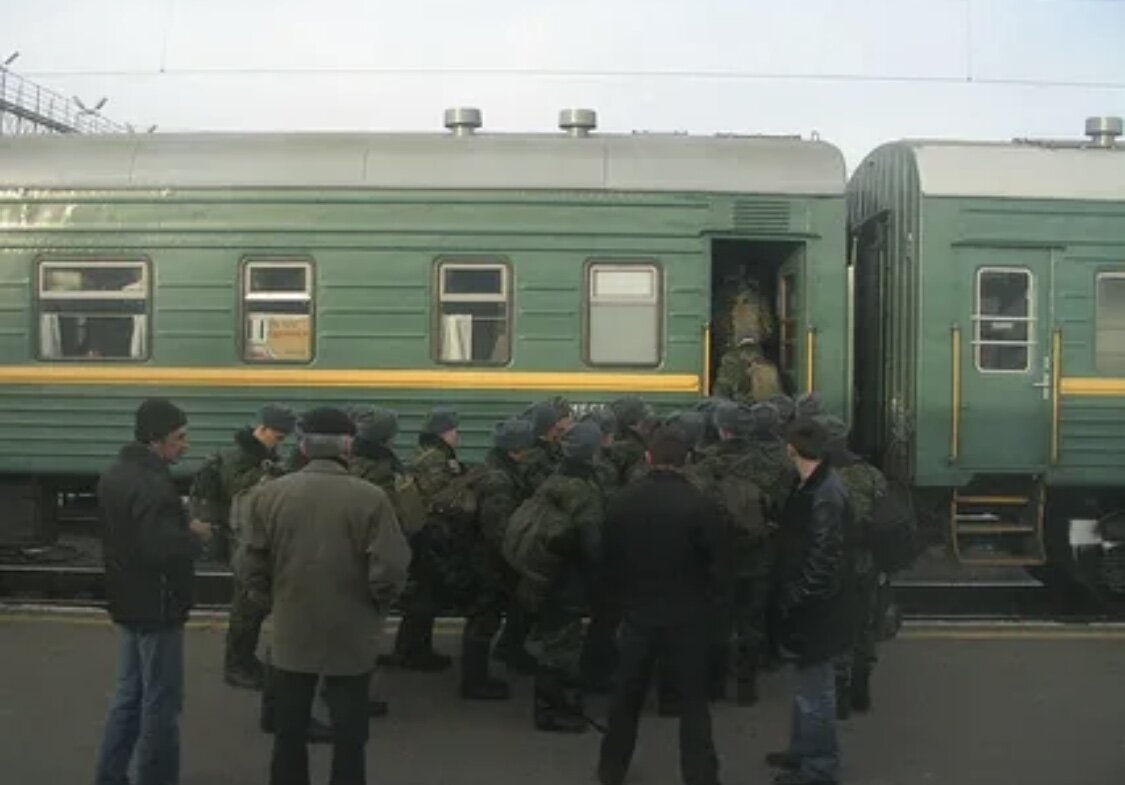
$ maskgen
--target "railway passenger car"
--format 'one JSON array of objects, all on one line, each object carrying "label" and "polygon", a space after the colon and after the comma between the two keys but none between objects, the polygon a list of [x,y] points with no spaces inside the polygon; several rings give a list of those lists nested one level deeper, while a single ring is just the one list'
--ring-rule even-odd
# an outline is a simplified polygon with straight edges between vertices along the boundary
[{"label": "railway passenger car", "polygon": [[845,171],[841,154],[828,143],[788,138],[596,133],[592,111],[562,112],[559,133],[481,134],[476,110],[451,110],[446,116],[447,134],[185,134],[0,138],[0,497],[10,509],[0,539],[51,539],[57,493],[87,487],[131,433],[131,412],[143,397],[160,394],[177,400],[189,413],[193,457],[178,469],[184,476],[264,402],[382,404],[402,413],[408,443],[425,409],[439,402],[460,406],[468,454],[479,454],[493,422],[553,393],[586,405],[637,392],[663,406],[688,405],[707,391],[715,355],[709,330],[712,286],[736,270],[754,278],[777,304],[780,335],[772,349],[795,390],[817,387],[838,410],[844,406],[846,379]]},{"label": "railway passenger car", "polygon": [[1108,596],[1125,592],[1125,279],[1125,150],[1115,143],[1121,120],[1095,119],[1088,123],[1089,141],[990,144],[931,141],[896,142],[877,149],[857,168],[848,186],[849,219],[854,245],[856,438],[861,449],[875,456],[894,478],[917,489],[916,500],[929,521],[947,532],[949,544],[963,563],[1024,566],[1045,579],[1075,573]]}]

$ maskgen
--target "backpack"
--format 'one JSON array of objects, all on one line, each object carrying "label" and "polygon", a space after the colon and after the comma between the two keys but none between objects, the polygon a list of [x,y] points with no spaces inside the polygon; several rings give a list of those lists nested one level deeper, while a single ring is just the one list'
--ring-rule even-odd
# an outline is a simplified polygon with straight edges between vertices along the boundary
[{"label": "backpack", "polygon": [[429,510],[432,514],[456,522],[468,523],[476,520],[480,505],[478,484],[489,468],[485,466],[476,465],[468,468],[460,474],[455,476],[430,498]]},{"label": "backpack", "polygon": [[402,530],[405,535],[409,536],[421,530],[426,522],[427,514],[425,502],[414,478],[407,474],[396,474],[394,478],[394,492],[391,498],[392,504]]},{"label": "backpack", "polygon": [[521,504],[512,515],[504,532],[501,544],[501,553],[506,562],[523,578],[539,585],[549,584],[556,575],[560,559],[556,544],[572,529],[570,515],[548,494],[537,492]]},{"label": "backpack", "polygon": [[906,569],[914,563],[919,551],[916,520],[908,496],[905,500],[900,494],[893,493],[885,478],[875,467],[869,467],[870,471],[878,474],[870,515],[870,523],[867,538],[877,569],[889,574]]},{"label": "backpack", "polygon": [[736,530],[740,537],[754,543],[764,540],[770,533],[764,510],[764,502],[760,489],[750,476],[741,470],[749,463],[744,459],[739,461],[728,471],[718,478],[717,487],[724,506],[730,514]]}]

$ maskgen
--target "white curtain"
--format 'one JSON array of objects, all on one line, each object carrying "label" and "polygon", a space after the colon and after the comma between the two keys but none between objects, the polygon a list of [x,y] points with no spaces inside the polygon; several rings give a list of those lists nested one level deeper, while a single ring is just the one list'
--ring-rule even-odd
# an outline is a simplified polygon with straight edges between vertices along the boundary
[{"label": "white curtain", "polygon": [[133,359],[142,359],[145,353],[146,343],[147,321],[146,317],[142,315],[133,315],[133,328],[130,347],[130,357]]},{"label": "white curtain", "polygon": [[40,315],[40,356],[45,359],[59,359],[62,355],[62,342],[60,322],[60,318],[58,314],[45,313]]},{"label": "white curtain", "polygon": [[441,337],[442,341],[441,352],[442,360],[448,362],[467,362],[472,360],[472,316],[468,314],[452,314],[441,316]]}]

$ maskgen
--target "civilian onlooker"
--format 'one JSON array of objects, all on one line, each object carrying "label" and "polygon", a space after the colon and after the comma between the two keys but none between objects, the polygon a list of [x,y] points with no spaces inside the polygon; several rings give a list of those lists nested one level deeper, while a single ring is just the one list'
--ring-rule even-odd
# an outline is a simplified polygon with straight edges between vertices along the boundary
[{"label": "civilian onlooker", "polygon": [[852,514],[844,484],[826,460],[830,441],[824,427],[813,419],[797,418],[786,431],[787,452],[799,475],[799,484],[785,504],[781,518],[776,595],[781,647],[796,656],[797,680],[788,750],[767,755],[769,764],[788,770],[776,776],[775,785],[836,785],[840,776],[840,755],[836,724],[834,657],[850,649],[852,629],[852,597],[849,534]]},{"label": "civilian onlooker", "polygon": [[271,785],[308,785],[307,734],[317,682],[322,675],[332,723],[333,745],[332,785],[362,785],[365,781],[364,749],[368,736],[368,684],[385,614],[405,583],[411,553],[387,495],[377,486],[349,473],[348,461],[356,426],[345,412],[328,406],[308,411],[301,420],[301,449],[309,460],[302,469],[261,486],[251,502],[248,534],[243,553],[243,576],[252,600],[272,608],[273,626],[269,680],[273,689],[275,734],[270,776]]},{"label": "civilian onlooker", "polygon": [[186,415],[177,407],[163,398],[144,401],[135,413],[134,441],[122,447],[115,463],[102,475],[98,485],[99,508],[104,537],[104,557],[110,615],[121,630],[121,651],[116,689],[112,699],[97,764],[96,785],[127,785],[129,764],[136,751],[136,782],[142,785],[170,785],[179,781],[179,720],[183,699],[183,628],[192,604],[194,560],[213,533],[209,522],[189,521],[169,469],[188,448]]}]

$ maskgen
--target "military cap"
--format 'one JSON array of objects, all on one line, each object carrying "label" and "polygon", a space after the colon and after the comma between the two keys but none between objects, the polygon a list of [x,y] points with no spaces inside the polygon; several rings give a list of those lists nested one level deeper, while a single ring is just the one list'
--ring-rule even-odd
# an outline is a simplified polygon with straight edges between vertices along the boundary
[{"label": "military cap", "polygon": [[750,435],[753,430],[754,422],[750,406],[732,401],[724,401],[715,409],[715,423],[717,427],[724,431],[730,432],[736,436],[743,437]]},{"label": "military cap", "polygon": [[664,425],[677,427],[683,432],[689,443],[694,446],[703,439],[706,427],[706,419],[704,413],[697,411],[677,411],[664,418]]},{"label": "military cap", "polygon": [[756,437],[767,437],[779,435],[782,425],[782,420],[776,407],[772,403],[764,402],[751,405],[750,410],[751,429],[750,435]]},{"label": "military cap", "polygon": [[593,422],[599,426],[605,436],[613,435],[616,431],[617,427],[617,419],[612,411],[607,407],[596,407],[588,411],[581,416],[580,421],[588,421]]},{"label": "military cap", "polygon": [[292,433],[295,427],[297,418],[295,413],[289,408],[276,404],[271,403],[262,408],[259,415],[259,421],[262,426],[286,434]]},{"label": "military cap", "polygon": [[552,397],[547,401],[555,411],[559,420],[573,416],[573,408],[566,398],[560,394]]},{"label": "military cap", "polygon": [[590,461],[601,447],[603,438],[602,430],[598,425],[590,421],[581,421],[571,426],[563,435],[561,439],[561,448],[565,457],[582,461]]},{"label": "military cap", "polygon": [[795,403],[795,417],[814,417],[819,414],[823,413],[823,400],[820,394],[815,391],[803,393],[796,398]]},{"label": "military cap", "polygon": [[393,411],[387,409],[373,408],[366,419],[359,423],[357,437],[372,444],[382,444],[397,435],[399,427],[397,414]]},{"label": "military cap", "polygon": [[459,428],[459,414],[454,408],[446,406],[439,406],[434,408],[428,413],[423,422],[421,433],[432,435],[439,435]]},{"label": "military cap", "polygon": [[645,401],[637,396],[626,396],[611,402],[610,407],[621,428],[635,427],[652,416],[651,409]]},{"label": "military cap", "polygon": [[301,419],[301,430],[304,435],[331,435],[354,436],[356,432],[356,426],[352,419],[341,409],[329,406],[315,408],[305,412]]},{"label": "military cap", "polygon": [[532,423],[526,419],[512,417],[496,424],[492,432],[493,443],[498,449],[510,452],[515,452],[531,448],[535,443],[536,437]]},{"label": "military cap", "polygon": [[524,412],[522,417],[531,423],[536,438],[543,438],[559,422],[560,418],[558,411],[550,401],[540,401],[529,406]]},{"label": "military cap", "polygon": [[782,425],[786,425],[794,419],[795,415],[795,405],[793,399],[783,393],[779,393],[770,397],[767,402],[774,406],[777,410],[781,419]]}]

